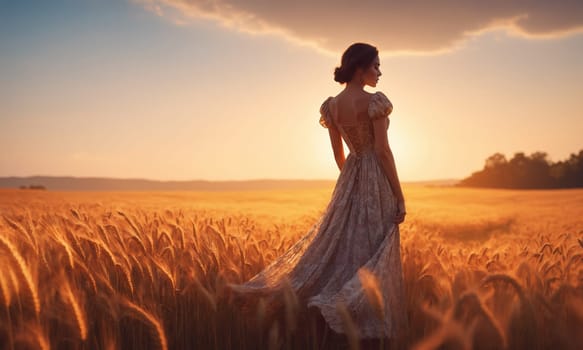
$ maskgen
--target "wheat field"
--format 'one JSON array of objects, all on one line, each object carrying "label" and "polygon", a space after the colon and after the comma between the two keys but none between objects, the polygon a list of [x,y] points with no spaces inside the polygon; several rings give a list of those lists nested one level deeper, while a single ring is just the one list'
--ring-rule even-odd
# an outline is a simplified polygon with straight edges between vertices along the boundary
[{"label": "wheat field", "polygon": [[[346,318],[347,335],[331,334],[287,291],[281,313],[268,318],[262,299],[256,305],[256,309],[244,313],[224,295],[225,282],[243,282],[265,267],[304,234],[319,218],[332,193],[332,187],[286,191],[202,192],[68,192],[0,190],[0,345],[2,349],[327,349],[372,347],[356,340],[358,332]],[[525,191],[470,189],[405,185],[409,215],[401,227],[402,257],[406,289],[409,326],[405,339],[396,348],[431,349],[583,349],[583,190]],[[374,277],[362,272],[365,287],[373,305],[375,293]],[[388,342],[380,341],[371,348],[386,348]]]}]

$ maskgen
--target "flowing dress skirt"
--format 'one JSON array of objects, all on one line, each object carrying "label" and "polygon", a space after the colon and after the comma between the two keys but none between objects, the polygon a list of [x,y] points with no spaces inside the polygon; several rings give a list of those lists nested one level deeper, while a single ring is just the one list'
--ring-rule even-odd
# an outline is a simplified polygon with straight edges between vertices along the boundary
[{"label": "flowing dress skirt", "polygon": [[262,271],[243,284],[228,284],[232,291],[238,294],[264,296],[276,293],[286,286],[291,286],[304,305],[318,307],[330,328],[338,333],[345,333],[342,317],[338,310],[339,305],[345,307],[357,328],[360,338],[394,338],[403,333],[407,323],[406,302],[400,252],[400,239],[399,226],[392,222],[397,210],[397,202],[374,151],[369,150],[358,154],[349,153],[335,187],[331,199],[320,219],[304,236]]}]

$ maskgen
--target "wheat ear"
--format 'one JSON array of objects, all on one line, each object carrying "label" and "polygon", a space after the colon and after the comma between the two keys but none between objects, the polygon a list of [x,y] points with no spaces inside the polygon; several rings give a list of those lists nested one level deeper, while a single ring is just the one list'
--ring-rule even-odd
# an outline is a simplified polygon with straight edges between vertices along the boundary
[{"label": "wheat ear", "polygon": [[38,296],[38,292],[35,285],[33,281],[32,275],[29,269],[25,263],[23,258],[18,251],[14,245],[8,240],[4,237],[0,235],[0,246],[4,246],[10,253],[10,255],[15,262],[24,278],[31,294],[32,299],[37,318],[40,313],[40,301]]}]

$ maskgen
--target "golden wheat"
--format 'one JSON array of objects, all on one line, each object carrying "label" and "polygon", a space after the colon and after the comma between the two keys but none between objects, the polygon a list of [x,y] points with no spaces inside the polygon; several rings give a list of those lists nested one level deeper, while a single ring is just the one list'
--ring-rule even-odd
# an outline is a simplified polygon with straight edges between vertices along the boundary
[{"label": "golden wheat", "polygon": [[24,279],[30,293],[36,315],[39,316],[40,314],[41,307],[37,289],[32,276],[31,272],[24,259],[13,244],[7,239],[0,235],[0,246],[4,247],[7,250],[19,269],[20,273]]},{"label": "golden wheat", "polygon": [[162,350],[167,350],[168,348],[166,336],[163,327],[161,323],[154,315],[128,300],[123,299],[121,304],[134,315],[139,319],[149,326],[150,326],[159,344],[159,348]]},{"label": "golden wheat", "polygon": [[[57,193],[41,193],[38,200],[24,206],[14,204],[22,192],[14,191],[0,198],[3,219],[0,223],[0,299],[0,335],[9,342],[6,347],[59,348],[67,344],[72,348],[176,349],[185,348],[261,348],[316,349],[320,342],[323,348],[360,347],[357,328],[344,305],[337,305],[346,329],[345,336],[322,336],[320,328],[309,326],[304,306],[289,284],[284,281],[280,301],[259,298],[248,316],[225,298],[225,284],[245,281],[267,266],[313,226],[325,204],[329,191],[312,192],[214,193],[169,193],[166,208],[159,203],[163,195],[94,193],[90,195]],[[583,191],[526,192],[427,188],[407,188],[410,217],[401,227],[402,256],[409,322],[404,347],[433,348],[448,346],[479,349],[486,348],[583,348],[583,208],[572,204],[583,201]],[[375,277],[362,268],[357,275],[377,318],[382,319],[388,312]],[[126,322],[128,315],[142,322]],[[527,204],[516,207],[516,200]]]},{"label": "golden wheat", "polygon": [[70,304],[73,311],[78,328],[80,337],[82,340],[86,340],[87,336],[87,327],[83,310],[82,309],[77,297],[78,293],[73,293],[70,284],[66,278],[64,278],[63,285],[64,293],[66,298]]}]

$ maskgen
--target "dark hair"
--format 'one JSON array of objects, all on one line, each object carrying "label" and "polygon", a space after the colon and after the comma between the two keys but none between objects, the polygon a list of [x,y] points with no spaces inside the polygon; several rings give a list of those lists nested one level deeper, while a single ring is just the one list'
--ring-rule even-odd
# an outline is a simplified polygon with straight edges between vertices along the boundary
[{"label": "dark hair", "polygon": [[341,60],[341,66],[335,68],[334,75],[334,80],[340,83],[340,84],[348,82],[352,80],[354,74],[358,68],[366,69],[371,65],[373,61],[378,55],[378,51],[376,47],[365,43],[354,43],[347,48],[343,54]]}]

